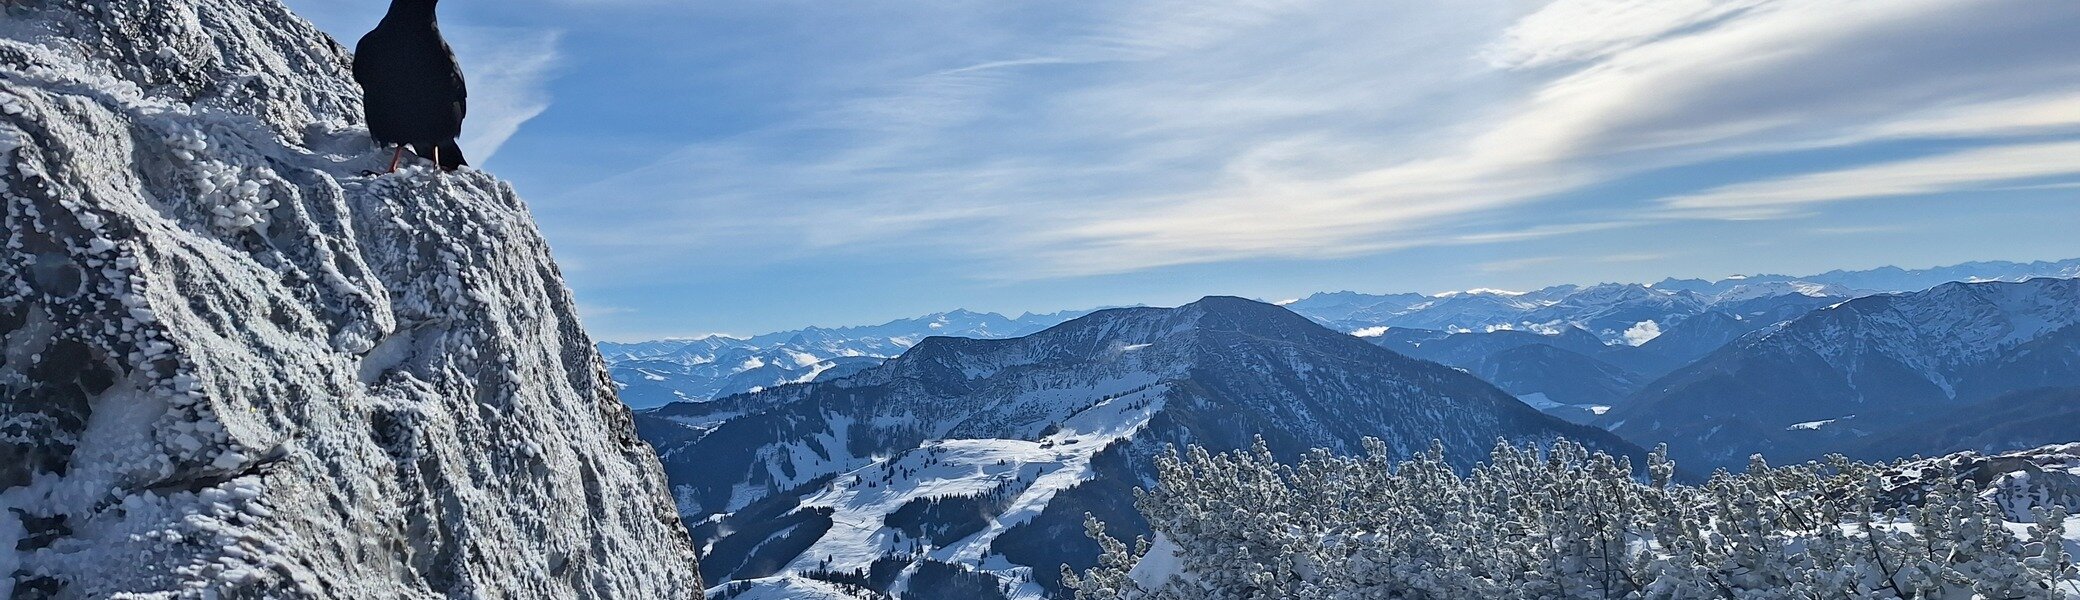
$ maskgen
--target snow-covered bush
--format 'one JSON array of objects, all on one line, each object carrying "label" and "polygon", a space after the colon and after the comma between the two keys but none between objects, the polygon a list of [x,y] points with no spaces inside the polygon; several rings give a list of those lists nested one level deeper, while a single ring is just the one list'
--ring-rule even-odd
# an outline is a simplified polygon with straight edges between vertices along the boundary
[{"label": "snow-covered bush", "polygon": [[[1131,552],[1093,519],[1087,527],[1106,552],[1099,565],[1082,574],[1064,573],[1077,599],[1384,598],[1788,598],[2039,599],[2080,597],[2066,543],[2064,508],[2036,507],[2032,526],[2007,522],[2003,508],[1939,460],[1914,470],[1911,481],[1897,481],[1901,466],[1860,464],[1836,457],[1820,463],[1774,468],[1757,458],[1745,474],[1718,473],[1701,485],[1680,485],[1663,448],[1643,467],[1563,441],[1546,450],[1497,445],[1489,462],[1462,473],[1450,468],[1440,448],[1397,464],[1384,444],[1370,442],[1364,455],[1348,457],[1317,451],[1295,465],[1280,464],[1266,448],[1217,455],[1195,448],[1159,456],[1157,486],[1138,493],[1138,505],[1159,537]],[[1912,502],[1898,501],[1902,485],[1916,487]]]}]

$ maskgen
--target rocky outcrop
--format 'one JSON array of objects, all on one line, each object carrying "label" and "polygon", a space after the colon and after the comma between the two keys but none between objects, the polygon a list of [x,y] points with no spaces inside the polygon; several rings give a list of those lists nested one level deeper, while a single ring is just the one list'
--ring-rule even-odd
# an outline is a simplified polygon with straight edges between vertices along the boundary
[{"label": "rocky outcrop", "polygon": [[670,504],[656,458],[634,434],[533,221],[509,185],[480,171],[440,176],[423,166],[388,176],[363,175],[388,159],[366,137],[345,50],[273,0],[13,0],[0,11],[0,293],[0,597],[398,598],[402,597],[689,598],[700,594],[693,550]]}]

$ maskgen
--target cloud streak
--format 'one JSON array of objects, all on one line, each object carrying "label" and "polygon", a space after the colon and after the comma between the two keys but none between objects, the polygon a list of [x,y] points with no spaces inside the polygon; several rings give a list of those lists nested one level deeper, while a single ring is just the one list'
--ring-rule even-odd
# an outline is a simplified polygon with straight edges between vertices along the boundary
[{"label": "cloud streak", "polygon": [[1732,185],[1663,200],[1663,204],[1678,216],[1741,218],[1777,217],[1794,212],[1810,204],[1872,198],[1915,196],[1985,188],[1990,184],[2056,176],[2080,175],[2080,142],[2009,145],[1969,150],[1916,159]]},{"label": "cloud streak", "polygon": [[[867,252],[917,252],[969,262],[981,278],[1028,279],[1120,274],[1171,266],[1265,259],[1339,258],[1428,246],[1520,243],[1673,219],[1783,218],[1813,206],[1864,198],[1979,190],[1985,184],[2059,174],[2065,136],[2080,135],[2079,4],[2014,0],[1559,0],[1527,9],[1502,0],[1430,7],[1356,0],[1245,0],[1034,8],[959,3],[927,20],[895,8],[853,7],[840,16],[797,15],[804,32],[844,22],[891,31],[804,63],[805,89],[844,92],[803,98],[777,123],[697,142],[663,159],[572,193],[612,200],[580,243],[626,252],[633,239],[658,252],[741,263]],[[1591,210],[1525,210],[1669,169],[1713,171],[1683,191],[1610,195]],[[1828,175],[1710,168],[1799,152],[1833,153],[1858,166]],[[1941,156],[1871,165],[1889,147],[1937,140],[1962,146]]]},{"label": "cloud streak", "polygon": [[559,30],[503,27],[449,27],[443,29],[460,60],[468,66],[468,84],[470,88],[470,112],[460,144],[478,164],[488,162],[522,126],[547,110],[552,102],[549,86],[560,63],[563,32]]}]

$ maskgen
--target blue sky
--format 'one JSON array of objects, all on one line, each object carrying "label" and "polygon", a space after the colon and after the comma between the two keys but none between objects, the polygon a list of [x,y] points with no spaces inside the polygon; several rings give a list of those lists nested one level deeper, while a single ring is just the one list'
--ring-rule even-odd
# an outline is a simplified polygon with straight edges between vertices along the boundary
[{"label": "blue sky", "polygon": [[[2041,0],[1460,0],[1139,0],[1132,2],[725,0],[446,0],[441,19],[472,81],[472,117],[464,145],[478,164],[514,181],[535,211],[598,337],[621,340],[869,323],[956,307],[1018,314],[1102,305],[1183,303],[1213,293],[1282,300],[1316,291],[1427,291],[1872,267],[2080,257],[2080,2]],[[291,0],[289,4],[350,45],[384,12],[385,0]]]}]

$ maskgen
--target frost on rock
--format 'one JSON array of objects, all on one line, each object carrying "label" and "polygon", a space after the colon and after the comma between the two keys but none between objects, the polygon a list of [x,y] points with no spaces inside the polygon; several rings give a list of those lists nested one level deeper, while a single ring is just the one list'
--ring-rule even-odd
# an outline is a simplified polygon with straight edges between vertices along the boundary
[{"label": "frost on rock", "polygon": [[0,598],[323,597],[693,598],[701,592],[692,549],[671,506],[657,460],[633,432],[535,226],[509,185],[477,170],[439,176],[423,165],[388,177],[362,176],[388,159],[366,137],[345,50],[272,0],[9,0],[0,8],[0,267]]}]

